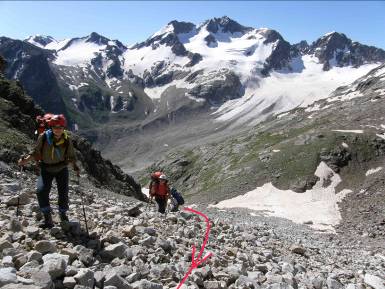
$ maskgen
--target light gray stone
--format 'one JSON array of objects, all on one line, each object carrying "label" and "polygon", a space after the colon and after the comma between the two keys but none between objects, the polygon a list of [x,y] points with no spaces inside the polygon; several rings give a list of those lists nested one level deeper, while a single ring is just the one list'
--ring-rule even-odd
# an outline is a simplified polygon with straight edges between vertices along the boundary
[{"label": "light gray stone", "polygon": [[92,288],[94,285],[94,272],[87,268],[81,268],[79,271],[73,278],[76,280],[77,284],[85,286],[90,287]]},{"label": "light gray stone", "polygon": [[48,254],[43,256],[43,265],[42,270],[49,273],[53,279],[60,277],[65,275],[65,271],[68,264],[68,262],[69,256],[56,253],[51,253],[53,254]]},{"label": "light gray stone", "polygon": [[53,287],[53,283],[50,274],[47,272],[41,271],[37,271],[31,275],[31,277],[34,282],[34,284],[38,286],[42,289],[50,289]]},{"label": "light gray stone", "polygon": [[379,277],[371,274],[365,274],[364,281],[366,284],[374,288],[375,289],[385,289],[385,279]]},{"label": "light gray stone", "polygon": [[17,282],[16,270],[13,268],[0,268],[0,287],[5,285],[8,284],[17,283],[18,281]]},{"label": "light gray stone", "polygon": [[55,253],[57,250],[56,244],[50,241],[46,240],[40,240],[42,241],[38,241],[35,245],[35,250],[43,254],[43,255],[49,253]]}]

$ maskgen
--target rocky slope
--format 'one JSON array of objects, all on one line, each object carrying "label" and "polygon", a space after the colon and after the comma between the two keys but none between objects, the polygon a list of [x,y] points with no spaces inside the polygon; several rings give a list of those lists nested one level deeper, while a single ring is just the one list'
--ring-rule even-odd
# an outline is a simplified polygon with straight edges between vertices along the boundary
[{"label": "rocky slope", "polygon": [[[59,224],[55,216],[56,226],[49,230],[39,230],[35,219],[38,215],[36,201],[34,197],[34,178],[28,174],[15,172],[4,166],[6,173],[0,176],[1,201],[0,228],[0,286],[5,289],[70,288],[82,289],[87,288],[176,288],[191,265],[192,245],[200,248],[206,225],[203,219],[187,211],[160,217],[152,207],[147,207],[132,199],[94,188],[84,179],[79,186],[70,186],[70,222]],[[365,288],[384,289],[385,248],[370,246],[364,241],[344,240],[337,235],[319,234],[306,228],[281,219],[257,217],[241,211],[226,212],[196,208],[208,215],[211,225],[210,236],[203,255],[212,252],[212,256],[204,263],[195,269],[181,288],[245,288],[331,288]],[[88,238],[82,212],[82,203],[86,206],[89,234]],[[21,196],[17,215],[16,196]]]}]

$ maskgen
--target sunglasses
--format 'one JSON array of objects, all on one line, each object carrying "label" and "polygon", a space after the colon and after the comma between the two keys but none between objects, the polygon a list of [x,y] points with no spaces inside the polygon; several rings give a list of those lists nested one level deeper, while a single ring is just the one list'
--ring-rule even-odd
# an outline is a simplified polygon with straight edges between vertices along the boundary
[{"label": "sunglasses", "polygon": [[56,129],[64,129],[64,127],[62,126],[54,126],[51,128]]}]

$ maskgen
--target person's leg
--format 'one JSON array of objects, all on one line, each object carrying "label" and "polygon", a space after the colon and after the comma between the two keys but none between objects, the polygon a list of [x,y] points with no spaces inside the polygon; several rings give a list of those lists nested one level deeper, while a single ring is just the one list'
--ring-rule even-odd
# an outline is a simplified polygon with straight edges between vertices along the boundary
[{"label": "person's leg", "polygon": [[155,197],[155,199],[158,205],[158,212],[162,213],[163,214],[165,213],[166,205],[166,199],[158,197]]},{"label": "person's leg", "polygon": [[44,223],[40,226],[44,228],[49,228],[53,226],[50,203],[49,198],[49,194],[52,186],[53,176],[53,175],[46,171],[44,167],[42,167],[40,173],[41,171],[41,175],[38,177],[42,179],[41,180],[40,185],[39,183],[36,193],[37,191],[37,198],[39,206],[40,209],[44,216]]},{"label": "person's leg", "polygon": [[68,218],[66,214],[69,208],[68,192],[69,190],[68,184],[69,178],[68,168],[65,168],[59,172],[55,175],[56,183],[57,181],[58,195],[58,202],[60,217],[62,221],[68,221]]},{"label": "person's leg", "polygon": [[42,185],[39,185],[37,189],[37,198],[40,209],[43,213],[46,213],[51,212],[50,202],[49,198],[49,194],[52,186],[52,183],[54,176],[45,170],[45,168],[41,168],[41,174],[40,176],[42,181]]}]

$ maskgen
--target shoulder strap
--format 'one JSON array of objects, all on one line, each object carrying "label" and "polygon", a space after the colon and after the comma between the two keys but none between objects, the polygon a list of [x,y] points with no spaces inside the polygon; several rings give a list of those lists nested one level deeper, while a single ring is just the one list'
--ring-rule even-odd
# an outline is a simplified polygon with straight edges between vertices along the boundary
[{"label": "shoulder strap", "polygon": [[44,145],[47,139],[46,139],[47,137],[45,132],[44,131],[42,138],[42,143],[40,153],[41,160],[43,157],[43,153]]}]

